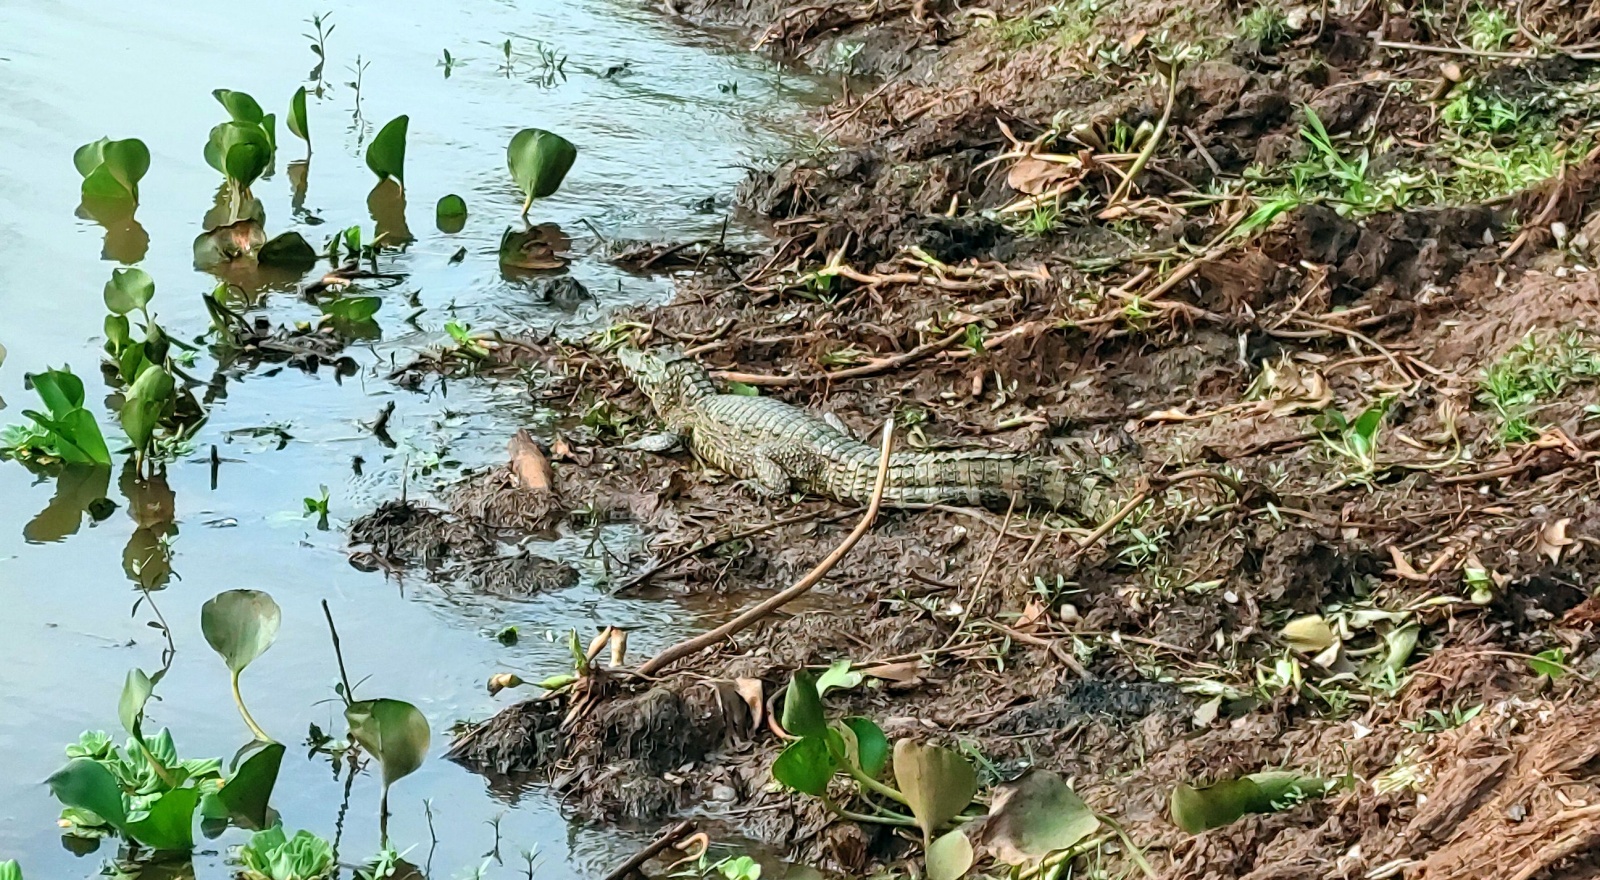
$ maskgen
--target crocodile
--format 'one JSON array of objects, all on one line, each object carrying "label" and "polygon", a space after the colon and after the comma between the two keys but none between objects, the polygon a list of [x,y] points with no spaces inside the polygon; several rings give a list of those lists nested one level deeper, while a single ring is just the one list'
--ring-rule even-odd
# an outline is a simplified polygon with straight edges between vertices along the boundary
[{"label": "crocodile", "polygon": [[[774,398],[721,393],[707,370],[693,359],[674,350],[622,348],[618,353],[622,364],[649,400],[669,431],[635,447],[663,451],[684,440],[697,458],[744,481],[761,496],[778,497],[796,491],[865,505],[873,493],[881,452],[806,410]],[[957,450],[891,453],[882,504],[893,507],[954,503],[992,507],[1033,506],[1081,511],[1097,480],[1080,465],[989,450]]]}]

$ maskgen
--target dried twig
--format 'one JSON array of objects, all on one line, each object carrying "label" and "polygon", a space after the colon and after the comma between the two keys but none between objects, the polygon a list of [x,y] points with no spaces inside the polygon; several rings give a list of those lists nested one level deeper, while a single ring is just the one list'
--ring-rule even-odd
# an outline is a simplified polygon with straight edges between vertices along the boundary
[{"label": "dried twig", "polygon": [[624,880],[664,850],[691,834],[697,825],[693,820],[684,820],[664,833],[617,868],[605,876],[604,880]]},{"label": "dried twig", "polygon": [[668,647],[638,669],[639,675],[648,677],[680,659],[687,657],[742,631],[779,608],[810,591],[865,535],[877,518],[886,486],[893,440],[893,417],[885,424],[877,474],[869,504],[860,522],[838,547],[795,584],[711,631]]}]

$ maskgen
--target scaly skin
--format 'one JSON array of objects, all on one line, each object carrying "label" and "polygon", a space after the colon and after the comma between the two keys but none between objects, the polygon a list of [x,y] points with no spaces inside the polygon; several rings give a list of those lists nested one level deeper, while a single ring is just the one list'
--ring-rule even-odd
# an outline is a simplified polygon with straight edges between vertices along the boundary
[{"label": "scaly skin", "polygon": [[[749,481],[764,494],[777,495],[796,490],[845,502],[868,503],[876,478],[880,451],[858,441],[802,409],[773,398],[719,393],[709,374],[697,362],[676,352],[621,350],[620,359],[671,431],[687,439],[694,454],[719,469]],[[892,453],[883,501],[888,507],[952,502],[1004,508],[1011,503],[1080,510],[1092,483],[1057,462],[983,450]]]}]

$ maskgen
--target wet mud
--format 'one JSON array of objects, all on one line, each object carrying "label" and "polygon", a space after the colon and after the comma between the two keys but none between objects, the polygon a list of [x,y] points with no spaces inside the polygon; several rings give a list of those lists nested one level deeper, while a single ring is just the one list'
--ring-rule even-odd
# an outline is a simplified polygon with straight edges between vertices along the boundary
[{"label": "wet mud", "polygon": [[[1600,431],[1592,420],[1600,290],[1590,269],[1600,254],[1600,159],[1590,152],[1594,63],[1575,57],[1526,61],[1479,53],[1433,54],[1379,44],[1463,44],[1466,19],[1419,3],[1287,6],[1287,34],[1242,35],[1240,7],[1137,0],[1094,4],[678,2],[668,12],[818,68],[847,53],[861,81],[816,120],[829,145],[750,172],[739,205],[771,224],[768,252],[679,261],[679,296],[584,343],[529,340],[495,349],[479,372],[523,377],[533,398],[572,414],[544,437],[555,490],[531,494],[505,469],[459,486],[443,508],[384,508],[351,537],[405,562],[485,555],[484,546],[576,516],[633,520],[649,531],[654,559],[612,584],[626,593],[713,592],[755,598],[790,585],[842,540],[856,514],[822,498],[767,501],[691,457],[627,448],[654,428],[654,416],[608,352],[619,341],[686,348],[727,381],[830,415],[864,438],[894,415],[908,449],[981,448],[1104,461],[1117,491],[1081,515],[942,507],[888,512],[817,588],[822,601],[791,607],[647,680],[601,662],[582,694],[522,701],[461,737],[451,756],[491,774],[534,774],[589,816],[640,821],[696,809],[814,866],[856,875],[915,851],[904,837],[843,821],[771,784],[771,701],[795,670],[850,659],[867,674],[862,687],[829,695],[829,711],[876,718],[889,734],[969,745],[998,782],[1036,765],[1062,772],[1091,806],[1119,822],[1160,877],[1588,877],[1600,868],[1600,782],[1590,730],[1600,703],[1594,687]],[[1550,175],[1477,199],[1464,188],[1383,195],[1357,208],[1337,195],[1302,197],[1262,220],[1254,170],[1315,160],[1312,119],[1347,151],[1375,143],[1365,182],[1450,172],[1443,109],[1470,88],[1546,121],[1566,152]],[[1280,767],[1350,779],[1340,793],[1191,837],[1166,816],[1172,786]],[[1577,3],[1486,4],[1565,46],[1600,37],[1600,14]],[[1494,397],[1490,374],[1532,361],[1565,373],[1519,404]],[[1309,614],[1340,623],[1342,654],[1300,650],[1283,636],[1285,623]],[[460,365],[419,364],[405,375],[424,384]],[[1114,876],[1135,864],[1116,847],[1097,856]],[[1370,411],[1380,427],[1364,440],[1355,426]]]}]

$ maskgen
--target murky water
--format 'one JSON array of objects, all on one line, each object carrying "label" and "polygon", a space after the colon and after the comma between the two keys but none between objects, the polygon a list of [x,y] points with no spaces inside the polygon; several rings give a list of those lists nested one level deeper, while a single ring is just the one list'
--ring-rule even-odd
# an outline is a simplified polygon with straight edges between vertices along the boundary
[{"label": "murky water", "polygon": [[[582,257],[570,269],[599,299],[573,315],[534,302],[526,283],[501,278],[494,247],[521,202],[506,176],[503,148],[513,131],[533,125],[561,132],[581,149],[561,193],[535,206],[535,220],[559,222],[585,249],[588,220],[606,236],[682,238],[718,234],[741,163],[784,146],[798,129],[798,106],[821,93],[816,85],[754,59],[701,46],[630,3],[602,0],[403,5],[342,0],[326,5],[8,0],[0,6],[0,342],[9,352],[0,370],[1,422],[17,422],[36,401],[22,374],[68,363],[84,378],[103,427],[113,427],[98,372],[103,285],[117,259],[135,261],[157,279],[153,310],[173,335],[192,339],[207,327],[200,298],[216,281],[192,268],[191,243],[220,181],[200,155],[209,128],[226,118],[211,89],[243,89],[279,115],[314,63],[301,18],[332,8],[325,95],[311,101],[312,154],[303,213],[292,210],[287,165],[304,147],[279,127],[278,174],[257,184],[270,235],[293,227],[318,247],[334,230],[359,222],[372,234],[365,197],[375,181],[361,160],[363,139],[396,114],[411,115],[406,178],[414,246],[384,264],[408,279],[383,295],[381,342],[349,350],[365,368],[354,378],[264,368],[229,381],[200,436],[194,459],[172,464],[165,485],[130,494],[114,473],[106,492],[120,508],[98,525],[61,504],[43,516],[59,486],[9,462],[0,471],[0,858],[18,858],[30,878],[93,876],[112,848],[82,858],[64,850],[53,822],[59,808],[41,783],[83,729],[116,729],[116,698],[129,667],[158,668],[164,641],[125,572],[125,550],[170,541],[172,578],[154,600],[173,631],[177,657],[149,713],[188,756],[229,756],[249,738],[230,701],[226,671],[199,634],[199,605],[218,591],[242,586],[270,591],[284,609],[279,643],[245,673],[245,689],[257,720],[278,739],[297,744],[310,723],[343,730],[331,687],[337,676],[319,602],[330,602],[360,694],[413,700],[434,727],[434,759],[395,786],[392,839],[443,878],[480,865],[498,837],[506,863],[488,876],[514,876],[520,850],[538,848],[548,876],[597,875],[638,842],[621,832],[568,822],[543,790],[493,794],[482,779],[438,758],[451,723],[494,711],[483,682],[496,670],[557,671],[564,651],[541,635],[609,623],[637,625],[632,647],[645,652],[695,625],[689,612],[668,603],[610,599],[596,585],[603,571],[594,538],[620,547],[632,538],[624,529],[568,537],[557,546],[586,572],[578,588],[523,603],[497,601],[413,578],[400,582],[348,566],[340,525],[398,491],[409,461],[413,493],[454,472],[414,473],[434,456],[472,466],[499,460],[511,430],[547,419],[513,389],[467,380],[425,393],[403,392],[381,378],[382,366],[440,338],[447,319],[482,327],[560,324],[574,332],[603,324],[611,307],[666,298],[669,281],[637,279]],[[340,856],[356,862],[378,848],[377,779],[359,777],[347,801],[328,764],[292,747],[274,799],[288,826],[332,835],[345,808]],[[114,234],[73,214],[79,200],[72,150],[103,135],[142,138],[154,154],[134,228]],[[433,230],[433,202],[449,191],[466,197],[471,214],[464,232],[450,236]],[[263,311],[276,322],[318,315],[287,286],[263,292]],[[203,845],[194,862],[199,878],[227,877],[226,848],[244,837],[236,831]],[[385,450],[363,426],[390,400],[398,405],[389,430],[400,447]],[[335,527],[319,532],[301,503],[327,485]],[[533,39],[566,56],[565,79],[545,80]],[[214,489],[203,453],[215,443],[225,459]],[[491,635],[510,623],[522,627],[522,642],[503,648]],[[350,67],[364,61],[359,118]],[[187,371],[207,380],[215,365],[204,355]],[[141,512],[171,504],[171,527]],[[423,801],[431,803],[438,843],[432,844]],[[439,63],[446,48],[457,60],[448,78]],[[500,45],[510,37],[514,55],[508,72]],[[365,458],[364,478],[352,475],[351,457]],[[412,295],[425,310],[407,327]]]}]

